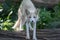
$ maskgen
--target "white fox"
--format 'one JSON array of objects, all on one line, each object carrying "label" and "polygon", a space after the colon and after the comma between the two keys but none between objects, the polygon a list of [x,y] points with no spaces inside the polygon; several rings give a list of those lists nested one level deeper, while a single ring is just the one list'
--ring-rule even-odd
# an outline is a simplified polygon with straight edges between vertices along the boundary
[{"label": "white fox", "polygon": [[[19,28],[21,32],[21,30],[23,30],[22,26],[25,24],[26,24],[26,38],[29,39],[30,39],[29,31],[29,27],[32,31],[33,29],[33,40],[37,40],[36,35],[36,23],[39,17],[38,16],[38,12],[31,0],[23,0],[18,10],[18,16],[19,14],[18,19],[14,27],[13,26],[14,29]],[[31,25],[32,22],[33,28]],[[21,25],[18,27],[16,26]],[[21,24],[18,24],[19,23]]]}]

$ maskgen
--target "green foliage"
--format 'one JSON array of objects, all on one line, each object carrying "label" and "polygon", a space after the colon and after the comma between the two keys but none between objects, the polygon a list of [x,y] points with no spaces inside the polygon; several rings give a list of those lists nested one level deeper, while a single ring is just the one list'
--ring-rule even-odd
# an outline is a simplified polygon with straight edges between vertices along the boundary
[{"label": "green foliage", "polygon": [[55,12],[51,14],[54,16],[53,18],[55,19],[53,20],[60,21],[60,6],[58,6],[60,5],[56,6],[53,8]]},{"label": "green foliage", "polygon": [[53,15],[52,19],[52,22],[50,23],[49,24],[50,27],[53,28],[60,28],[60,2],[58,5],[53,8],[55,12],[51,14]]},{"label": "green foliage", "polygon": [[43,28],[41,29],[48,28],[49,29],[60,28],[59,26],[60,24],[60,4],[59,4],[53,8],[54,10],[54,12],[48,11],[44,8],[43,9],[39,9],[41,10],[40,13],[39,17],[40,17],[39,21],[37,23],[37,28],[39,29]]},{"label": "green foliage", "polygon": [[[5,1],[2,5],[3,12],[2,10],[1,14],[1,18],[2,16],[3,20],[6,20],[7,17],[12,10],[12,14],[10,15],[10,19],[13,19],[11,20],[16,19],[18,18],[16,16],[18,15],[16,14],[18,9],[21,2],[21,0],[17,3],[14,3],[13,0],[5,0]],[[3,18],[3,16],[4,16],[4,17]]]},{"label": "green foliage", "polygon": [[40,16],[39,21],[39,23],[37,25],[39,29],[42,28],[43,29],[47,27],[49,25],[46,25],[52,21],[52,19],[50,11],[47,11],[44,7],[43,9],[39,9],[41,10],[40,13],[39,18]]},{"label": "green foliage", "polygon": [[2,23],[2,30],[12,30],[12,26],[13,24],[14,23],[10,22],[10,20],[6,20],[6,21]]},{"label": "green foliage", "polygon": [[19,2],[13,2],[13,0],[5,0],[5,2],[4,3],[0,3],[0,9],[4,9],[1,11],[0,12],[0,21],[3,20],[3,22],[0,22],[0,26],[1,28],[0,29],[5,30],[12,30],[12,28],[11,28],[16,20],[17,18],[17,12],[19,7],[22,0],[19,0]]}]

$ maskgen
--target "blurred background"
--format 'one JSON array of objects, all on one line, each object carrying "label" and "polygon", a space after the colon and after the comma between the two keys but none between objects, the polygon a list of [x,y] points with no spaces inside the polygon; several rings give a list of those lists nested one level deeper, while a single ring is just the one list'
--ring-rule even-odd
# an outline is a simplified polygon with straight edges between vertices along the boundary
[{"label": "blurred background", "polygon": [[[37,29],[53,29],[60,28],[60,4],[59,0],[52,0],[54,1],[50,0],[32,0],[32,1],[36,7],[37,8],[39,8],[40,12],[39,13],[39,17],[40,17],[38,22],[37,23]],[[20,5],[22,1],[23,0],[0,0],[0,30],[8,30],[12,31],[13,29],[12,28],[16,21],[17,21],[18,17],[18,13],[17,12]]]}]

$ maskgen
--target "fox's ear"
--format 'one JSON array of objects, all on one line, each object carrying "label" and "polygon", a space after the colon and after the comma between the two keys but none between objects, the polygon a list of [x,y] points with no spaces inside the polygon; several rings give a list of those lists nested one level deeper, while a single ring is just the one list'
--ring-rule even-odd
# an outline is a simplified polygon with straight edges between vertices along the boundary
[{"label": "fox's ear", "polygon": [[40,11],[41,10],[37,8],[36,11],[38,13],[35,13],[39,15]]},{"label": "fox's ear", "polygon": [[29,13],[29,11],[26,9],[25,11],[27,16]]}]

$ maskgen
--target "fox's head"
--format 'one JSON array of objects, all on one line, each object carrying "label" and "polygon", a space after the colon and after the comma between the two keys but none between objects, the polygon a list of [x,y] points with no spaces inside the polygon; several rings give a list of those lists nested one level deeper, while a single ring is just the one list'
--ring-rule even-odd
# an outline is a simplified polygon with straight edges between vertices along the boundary
[{"label": "fox's head", "polygon": [[26,10],[27,17],[30,22],[34,22],[38,21],[39,17],[38,14],[38,10]]}]

